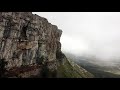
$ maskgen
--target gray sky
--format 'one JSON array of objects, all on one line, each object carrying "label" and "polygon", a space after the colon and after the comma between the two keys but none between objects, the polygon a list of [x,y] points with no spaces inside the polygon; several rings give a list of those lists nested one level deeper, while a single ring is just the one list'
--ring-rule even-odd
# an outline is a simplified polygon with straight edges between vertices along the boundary
[{"label": "gray sky", "polygon": [[62,51],[65,51],[70,52],[77,55],[84,55],[84,54],[88,55],[92,55],[97,57],[101,59],[102,60],[111,60],[115,59],[120,58],[120,12],[33,12],[35,15],[35,13],[43,17],[47,18],[50,23],[57,25],[59,29],[62,29],[63,33],[61,39],[62,47]]}]

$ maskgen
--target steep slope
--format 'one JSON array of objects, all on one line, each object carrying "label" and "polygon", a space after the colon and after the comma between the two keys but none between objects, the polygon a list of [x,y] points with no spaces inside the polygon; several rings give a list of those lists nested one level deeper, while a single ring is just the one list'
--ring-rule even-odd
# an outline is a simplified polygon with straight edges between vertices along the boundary
[{"label": "steep slope", "polygon": [[[67,70],[68,72],[65,72],[69,74],[69,69],[70,71],[71,69],[70,74],[73,72],[74,73],[73,67],[67,60],[66,56],[61,52],[61,46],[60,39],[62,32],[56,25],[53,25],[47,21],[48,20],[44,18],[37,15],[32,14],[32,12],[0,12],[0,77],[13,77],[17,78],[38,77],[43,77],[47,78],[56,77],[63,77],[63,75],[59,75],[59,71],[62,72],[65,70]],[[75,73],[77,75],[67,76],[70,77],[80,77]],[[62,70],[58,68],[60,67],[64,67]]]},{"label": "steep slope", "polygon": [[70,60],[67,59],[65,63],[60,65],[58,68],[58,74],[59,76],[57,77],[70,78],[94,78],[94,75],[90,73],[86,70],[82,68],[82,67],[78,65],[74,62]]},{"label": "steep slope", "polygon": [[[95,64],[97,63],[90,61],[92,62],[86,61],[80,61],[76,63],[81,66],[93,74],[94,74],[95,78],[120,78],[120,73],[119,75],[120,71],[119,69],[118,66],[104,66],[104,63],[103,65]],[[100,62],[100,64],[101,64],[101,63]]]},{"label": "steep slope", "polygon": [[111,62],[105,61],[104,62],[99,60],[94,57],[88,56],[90,57],[86,56],[76,56],[73,54],[72,54],[65,52],[65,55],[69,58],[73,59],[77,65],[81,66],[83,68],[94,75],[95,78],[120,78],[120,70],[119,66],[120,68],[119,62],[109,63]]}]

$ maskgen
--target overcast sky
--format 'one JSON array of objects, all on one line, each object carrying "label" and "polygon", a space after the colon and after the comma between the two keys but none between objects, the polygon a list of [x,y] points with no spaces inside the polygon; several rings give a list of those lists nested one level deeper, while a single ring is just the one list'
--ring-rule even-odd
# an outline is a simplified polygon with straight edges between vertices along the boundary
[{"label": "overcast sky", "polygon": [[104,60],[112,60],[115,58],[120,58],[120,12],[33,12],[43,17],[47,18],[50,23],[57,25],[59,29],[62,29],[63,33],[61,39],[62,47],[62,51],[65,51],[73,53],[77,55],[82,55],[86,54],[90,55],[94,55]]}]

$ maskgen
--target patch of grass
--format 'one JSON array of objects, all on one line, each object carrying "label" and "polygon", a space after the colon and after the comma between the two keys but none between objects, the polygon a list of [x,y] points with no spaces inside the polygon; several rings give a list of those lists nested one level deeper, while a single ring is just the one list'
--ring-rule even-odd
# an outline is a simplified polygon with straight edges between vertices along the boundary
[{"label": "patch of grass", "polygon": [[75,71],[73,67],[69,62],[70,61],[65,60],[67,61],[63,64],[65,65],[61,64],[62,65],[58,66],[58,77],[67,78],[81,78],[81,76],[77,71],[76,73],[76,69]]},{"label": "patch of grass", "polygon": [[78,65],[71,61],[70,60],[66,60],[64,64],[60,64],[58,67],[58,77],[63,78],[93,78],[94,76],[90,73]]}]

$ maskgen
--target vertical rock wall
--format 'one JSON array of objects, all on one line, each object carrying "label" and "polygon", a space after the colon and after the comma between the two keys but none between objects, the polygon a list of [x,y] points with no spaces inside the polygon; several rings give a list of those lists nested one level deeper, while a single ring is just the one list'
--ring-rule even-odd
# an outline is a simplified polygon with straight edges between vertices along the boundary
[{"label": "vertical rock wall", "polygon": [[60,38],[62,33],[63,32],[56,27],[58,26],[53,25],[47,21],[48,20],[44,18],[37,15],[32,14],[32,12],[0,12],[0,60],[4,59],[7,63],[5,67],[6,67],[7,70],[10,70],[12,68],[20,68],[24,66],[30,66],[39,65],[37,66],[43,65],[44,67],[44,65],[49,69],[55,71],[53,70],[57,69],[57,63],[56,63],[58,59],[57,58],[61,52],[61,47]]}]

